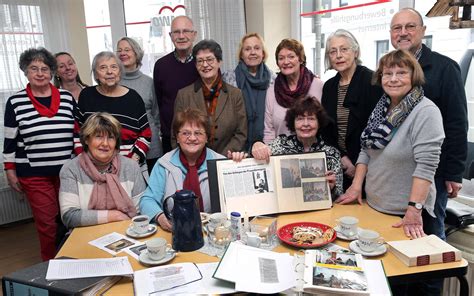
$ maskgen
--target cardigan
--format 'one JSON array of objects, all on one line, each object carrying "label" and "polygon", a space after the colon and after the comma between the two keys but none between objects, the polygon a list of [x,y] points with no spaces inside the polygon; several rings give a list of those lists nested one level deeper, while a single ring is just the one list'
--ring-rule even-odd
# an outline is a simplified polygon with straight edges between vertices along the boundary
[{"label": "cardigan", "polygon": [[431,182],[430,191],[425,202],[425,209],[434,217],[433,209],[436,197],[436,191],[434,177],[438,164],[444,135],[441,115],[439,110],[432,101],[424,97],[415,107],[401,125],[396,129],[392,139],[384,149],[362,149],[357,162],[368,165],[366,177],[365,190],[368,204],[378,211],[396,215],[404,215],[407,209],[414,176]]},{"label": "cardigan", "polygon": [[367,124],[368,119],[380,98],[383,94],[383,89],[379,86],[372,85],[371,83],[373,72],[364,66],[358,65],[350,82],[343,104],[343,106],[349,109],[346,137],[345,136],[346,151],[344,151],[338,146],[337,111],[337,104],[339,81],[342,76],[338,73],[332,78],[325,82],[323,89],[322,98],[321,102],[327,113],[332,120],[328,126],[320,131],[322,136],[328,143],[336,148],[341,152],[341,156],[348,156],[354,165],[360,152],[360,137]]},{"label": "cardigan", "polygon": [[[215,114],[210,122],[211,125],[214,125],[215,132],[212,146],[208,142],[208,147],[223,155],[227,155],[227,151],[242,151],[247,139],[247,120],[244,100],[240,90],[223,82],[222,88],[217,99],[217,104]],[[175,104],[175,114],[188,108],[196,108],[207,114],[207,109],[201,86],[201,79],[182,89],[178,92]],[[175,145],[175,140],[172,144]]]},{"label": "cardigan", "polygon": [[[288,129],[285,119],[287,108],[280,106],[276,100],[274,87],[275,85],[274,83],[270,85],[267,91],[266,98],[265,112],[264,123],[264,135],[263,142],[268,144],[279,135],[283,134],[290,135],[291,133]],[[323,82],[318,78],[314,77],[313,81],[307,94],[307,96],[314,96],[320,101],[322,96]]]},{"label": "cardigan", "polygon": [[5,106],[4,129],[4,146],[3,157],[5,170],[16,170],[17,177],[48,176],[56,176],[58,175],[62,165],[72,157],[73,145],[74,109],[75,101],[71,93],[65,90],[60,89],[60,104],[57,113],[52,117],[41,116],[35,108],[24,89],[15,94],[8,99]]},{"label": "cardigan", "polygon": [[147,159],[154,159],[159,157],[162,155],[162,151],[160,135],[160,116],[152,78],[144,74],[137,68],[135,71],[125,72],[122,78],[121,83],[122,85],[135,90],[140,96],[144,103],[150,128],[152,134],[150,146],[147,155]]},{"label": "cardigan", "polygon": [[[60,183],[59,200],[61,217],[66,227],[70,228],[100,224],[108,222],[107,218],[108,210],[98,210],[88,209],[88,207],[94,184],[94,182],[85,172],[81,167],[79,163],[79,156],[65,163],[60,172]],[[138,208],[138,204],[139,200],[146,188],[146,183],[141,173],[141,169],[135,161],[120,155],[119,155],[121,164],[118,176],[121,185],[130,197],[134,205]]]}]

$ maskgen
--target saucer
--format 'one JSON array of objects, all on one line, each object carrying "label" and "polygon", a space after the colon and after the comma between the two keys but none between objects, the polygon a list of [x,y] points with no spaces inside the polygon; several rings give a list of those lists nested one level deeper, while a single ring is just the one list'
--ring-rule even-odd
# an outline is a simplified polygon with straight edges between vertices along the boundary
[{"label": "saucer", "polygon": [[175,258],[176,254],[177,253],[173,250],[169,249],[168,248],[165,255],[166,256],[159,260],[154,260],[149,257],[148,255],[148,251],[145,249],[140,253],[139,260],[142,263],[146,265],[150,265],[151,266],[164,264],[170,261]]},{"label": "saucer", "polygon": [[203,212],[201,212],[200,215],[201,220],[202,224],[205,224],[209,222],[209,220],[210,214]]},{"label": "saucer", "polygon": [[[348,241],[352,241],[358,239],[358,235],[355,235],[351,237],[346,236],[346,235],[341,232],[340,233],[340,229],[339,225],[338,225],[334,227],[334,231],[335,230],[337,234],[337,238]],[[358,233],[363,229],[359,227],[358,227],[357,229],[357,233]]]},{"label": "saucer", "polygon": [[158,228],[157,225],[151,224],[149,224],[149,227],[147,232],[141,234],[137,233],[133,230],[132,225],[129,226],[126,231],[126,235],[133,238],[141,238],[149,236],[153,234],[157,231]]},{"label": "saucer", "polygon": [[387,247],[383,244],[379,246],[373,251],[369,252],[361,250],[358,244],[358,240],[354,240],[349,244],[349,248],[354,252],[368,257],[377,256],[381,255],[387,252]]}]

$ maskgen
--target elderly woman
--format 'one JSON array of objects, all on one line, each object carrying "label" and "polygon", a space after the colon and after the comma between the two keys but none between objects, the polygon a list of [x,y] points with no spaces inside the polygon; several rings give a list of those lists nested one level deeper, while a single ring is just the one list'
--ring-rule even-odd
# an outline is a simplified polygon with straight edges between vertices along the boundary
[{"label": "elderly woman", "polygon": [[75,60],[73,58],[69,53],[65,52],[60,52],[55,54],[57,65],[57,69],[56,74],[54,77],[54,85],[58,88],[64,89],[70,91],[77,103],[79,96],[80,92],[87,86],[81,79],[79,75]]},{"label": "elderly woman", "polygon": [[196,108],[206,113],[210,124],[210,130],[208,136],[208,147],[223,155],[227,154],[230,151],[241,151],[244,147],[247,137],[247,121],[244,100],[239,89],[225,83],[222,79],[220,68],[222,60],[222,50],[220,45],[213,40],[202,40],[193,47],[193,56],[196,61],[196,67],[199,74],[200,78],[192,84],[178,91],[175,104],[175,113],[182,111],[186,108]]},{"label": "elderly woman", "polygon": [[379,66],[374,75],[374,81],[382,87],[385,93],[378,102],[361,137],[362,150],[357,161],[354,180],[344,195],[339,198],[337,202],[344,204],[357,200],[361,204],[362,183],[366,178],[365,189],[368,204],[375,209],[385,213],[403,216],[402,220],[393,226],[398,227],[403,226],[405,234],[413,239],[424,235],[422,213],[434,216],[433,210],[436,194],[436,190],[433,181],[435,172],[438,165],[444,135],[440,111],[432,101],[425,97],[421,86],[424,82],[423,71],[415,58],[408,52],[404,50],[395,50],[385,55],[379,62]]},{"label": "elderly woman", "polygon": [[81,128],[80,137],[84,152],[64,165],[60,173],[60,179],[61,183],[59,197],[61,216],[64,224],[69,228],[99,224],[130,219],[136,215],[139,199],[147,187],[140,171],[139,165],[134,161],[119,154],[121,131],[121,124],[111,115],[104,112],[99,112],[90,116]]},{"label": "elderly woman", "polygon": [[144,53],[138,42],[131,38],[127,37],[122,37],[117,44],[117,54],[119,58],[124,66],[125,70],[122,76],[121,84],[136,91],[142,97],[145,107],[148,120],[152,135],[151,142],[146,158],[148,169],[150,173],[158,158],[162,155],[162,151],[160,135],[160,122],[158,104],[154,89],[153,80],[152,78],[142,73],[140,70]]},{"label": "elderly woman", "polygon": [[96,81],[99,85],[86,88],[81,92],[76,115],[77,124],[75,128],[75,140],[74,142],[76,155],[82,153],[82,145],[78,138],[79,134],[79,129],[84,123],[87,118],[96,112],[107,112],[113,115],[120,123],[122,127],[121,134],[120,154],[131,158],[135,160],[140,164],[144,164],[146,159],[146,155],[149,149],[151,134],[144,104],[142,99],[136,91],[120,85],[121,75],[123,72],[123,66],[119,59],[111,52],[104,51],[95,56],[92,63],[92,70]]},{"label": "elderly woman", "polygon": [[55,244],[57,228],[56,217],[59,213],[58,199],[59,181],[59,172],[63,164],[71,158],[73,146],[74,108],[74,98],[68,91],[60,91],[50,83],[53,74],[56,69],[56,60],[50,52],[43,48],[32,48],[23,52],[20,57],[19,66],[24,73],[28,81],[26,89],[20,91],[8,99],[5,106],[4,128],[5,134],[3,160],[9,185],[16,191],[25,193],[31,207],[40,242],[42,260],[52,259],[56,253],[56,248]]},{"label": "elderly woman", "polygon": [[355,163],[360,151],[360,136],[372,111],[383,93],[382,87],[371,84],[373,71],[361,65],[359,44],[356,39],[350,32],[340,28],[327,38],[325,54],[325,65],[327,70],[333,69],[338,72],[334,77],[325,82],[321,101],[323,106],[334,123],[331,127],[323,131],[323,138],[341,152],[342,167],[344,171],[344,190],[350,186],[355,172]]},{"label": "elderly woman", "polygon": [[197,109],[186,109],[175,114],[173,122],[172,129],[177,140],[178,147],[161,157],[154,168],[149,180],[149,185],[140,201],[140,209],[141,213],[148,215],[152,221],[158,222],[161,227],[166,230],[171,231],[171,226],[170,222],[163,214],[163,202],[164,198],[173,194],[178,190],[185,189],[192,190],[198,197],[201,211],[210,212],[210,201],[207,166],[207,160],[223,158],[223,156],[206,147],[209,135],[211,129],[209,123],[208,116],[203,112]]},{"label": "elderly woman", "polygon": [[[285,120],[288,130],[296,134],[292,135],[280,135],[267,145],[262,142],[255,142],[252,147],[252,154],[255,159],[264,160],[268,162],[271,155],[283,155],[310,152],[325,152],[328,172],[326,174],[326,178],[329,182],[333,198],[337,197],[343,193],[342,182],[342,171],[340,163],[340,152],[335,148],[326,144],[318,133],[319,129],[323,129],[328,123],[329,119],[323,108],[316,97],[308,97],[296,101],[290,109],[286,113]],[[235,153],[233,156],[234,161],[239,161],[239,155]]]},{"label": "elderly woman", "polygon": [[235,70],[223,73],[223,80],[232,85],[239,88],[242,92],[245,102],[248,129],[245,150],[248,150],[253,142],[263,139],[264,120],[265,108],[265,99],[268,87],[270,86],[270,82],[274,81],[274,75],[265,64],[268,54],[265,48],[263,38],[257,33],[249,33],[242,38],[239,47],[239,62]]},{"label": "elderly woman", "polygon": [[312,72],[306,68],[306,58],[302,42],[292,39],[283,39],[277,47],[275,54],[277,64],[280,70],[276,77],[275,82],[268,90],[266,96],[264,127],[264,136],[263,141],[268,144],[280,134],[284,134],[288,135],[291,133],[287,127],[287,123],[284,121],[287,109],[292,107],[297,99],[308,96],[315,97],[320,101],[321,98],[323,83],[320,79],[316,78]]}]

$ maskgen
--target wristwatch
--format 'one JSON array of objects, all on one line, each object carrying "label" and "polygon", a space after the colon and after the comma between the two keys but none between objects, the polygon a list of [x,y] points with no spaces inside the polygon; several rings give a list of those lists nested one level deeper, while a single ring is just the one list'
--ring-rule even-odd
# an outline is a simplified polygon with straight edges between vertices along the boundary
[{"label": "wristwatch", "polygon": [[419,210],[422,210],[423,208],[423,204],[418,202],[409,201],[408,204],[410,206],[412,206]]}]

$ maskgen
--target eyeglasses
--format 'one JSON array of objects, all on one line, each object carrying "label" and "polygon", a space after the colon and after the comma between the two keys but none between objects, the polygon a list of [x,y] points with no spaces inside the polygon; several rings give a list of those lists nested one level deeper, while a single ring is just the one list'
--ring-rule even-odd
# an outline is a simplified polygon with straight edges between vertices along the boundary
[{"label": "eyeglasses", "polygon": [[333,57],[338,55],[338,52],[344,55],[348,53],[351,49],[352,51],[352,47],[342,47],[340,48],[332,48],[329,50],[329,54],[332,58]]},{"label": "eyeglasses", "polygon": [[182,30],[175,30],[170,32],[170,35],[174,37],[178,36],[182,34],[185,35],[189,35],[195,32],[194,30],[186,29]]},{"label": "eyeglasses", "polygon": [[99,66],[98,71],[102,73],[105,73],[109,71],[111,72],[115,72],[120,70],[120,69],[119,65],[115,64],[113,64],[109,66],[105,65],[103,65]]},{"label": "eyeglasses", "polygon": [[310,122],[314,122],[318,120],[317,119],[315,115],[305,116],[303,116],[299,115],[301,116],[296,116],[295,121],[298,123],[302,123],[306,121]]},{"label": "eyeglasses", "polygon": [[411,73],[408,71],[400,71],[394,72],[386,71],[388,72],[383,72],[381,75],[383,80],[391,80],[394,75],[396,79],[401,79],[406,77]]},{"label": "eyeglasses", "polygon": [[193,134],[195,138],[201,138],[205,136],[206,132],[203,130],[190,131],[188,130],[182,130],[184,131],[180,131],[179,134],[186,138],[190,138]]},{"label": "eyeglasses", "polygon": [[117,49],[116,53],[117,52],[119,54],[123,52],[127,53],[128,55],[128,53],[133,51],[133,50],[129,48],[124,48],[126,49],[121,50],[123,49]]},{"label": "eyeglasses", "polygon": [[196,62],[197,65],[199,66],[203,66],[205,62],[209,65],[213,65],[216,60],[216,58],[214,57],[209,57],[205,59],[198,59]]},{"label": "eyeglasses", "polygon": [[391,27],[391,32],[396,33],[401,33],[403,28],[404,28],[406,32],[410,32],[410,33],[415,31],[418,26],[422,26],[414,23],[407,23],[409,24],[401,25],[395,25]]},{"label": "eyeglasses", "polygon": [[28,70],[29,71],[36,73],[40,73],[41,72],[47,74],[49,74],[51,70],[49,70],[51,69],[47,67],[43,67],[39,68],[41,67],[31,66],[33,67],[29,67]]}]

